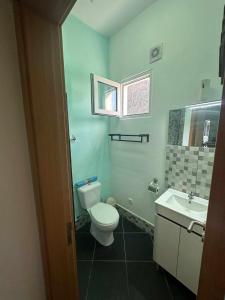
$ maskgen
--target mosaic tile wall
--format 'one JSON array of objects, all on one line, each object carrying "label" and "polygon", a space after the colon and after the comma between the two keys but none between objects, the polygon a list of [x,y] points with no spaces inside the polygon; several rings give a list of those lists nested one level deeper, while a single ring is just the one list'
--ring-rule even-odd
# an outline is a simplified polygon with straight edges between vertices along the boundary
[{"label": "mosaic tile wall", "polygon": [[182,145],[183,135],[184,128],[185,114],[185,109],[179,109],[175,110],[170,110],[169,113],[169,121],[168,140],[168,144],[173,145]]},{"label": "mosaic tile wall", "polygon": [[86,212],[85,212],[80,216],[79,216],[75,223],[75,227],[77,231],[78,230],[85,225],[90,222],[90,217],[88,213]]},{"label": "mosaic tile wall", "polygon": [[197,175],[196,182],[196,195],[200,197],[202,197],[206,199],[209,199],[210,190],[211,186],[212,172],[213,171],[214,159],[215,149],[209,148],[203,149],[205,148],[200,148],[199,152],[198,163]]},{"label": "mosaic tile wall", "polygon": [[169,186],[186,193],[193,192],[198,196],[208,200],[209,198],[212,174],[214,159],[215,148],[204,148],[168,145],[167,144],[166,151],[166,174],[165,178],[166,182],[166,186]]}]

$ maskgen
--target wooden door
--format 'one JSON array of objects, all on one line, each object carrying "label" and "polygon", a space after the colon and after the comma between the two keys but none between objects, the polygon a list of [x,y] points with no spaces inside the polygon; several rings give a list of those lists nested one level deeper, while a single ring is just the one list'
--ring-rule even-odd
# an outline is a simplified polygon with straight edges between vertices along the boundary
[{"label": "wooden door", "polygon": [[[204,244],[199,286],[198,295],[198,300],[225,300],[225,83],[223,89],[221,112],[220,117],[216,148],[214,166],[211,188],[206,229],[206,236]],[[225,16],[222,25],[220,56],[220,68],[219,72],[223,82],[224,84],[225,57]]]},{"label": "wooden door", "polygon": [[73,300],[78,299],[78,293],[76,263],[74,225],[72,199],[72,189],[69,147],[68,125],[64,81],[64,76],[62,52],[61,26],[42,16],[26,4],[15,2],[15,8],[16,28],[21,71],[22,75],[22,85],[26,122],[31,159],[39,225],[46,283],[47,299],[58,300]]},{"label": "wooden door", "polygon": [[[75,240],[73,235],[68,240],[68,235],[73,225],[72,199],[67,124],[63,69],[60,25],[75,1],[65,0],[25,0],[15,1],[15,12],[17,35],[21,69],[25,112],[35,191],[45,273],[47,294],[48,299],[61,299],[73,300],[78,299],[75,256]],[[223,300],[225,291],[225,99],[225,91],[224,89],[221,115],[218,133],[218,137],[207,224],[199,289],[198,300]]]},{"label": "wooden door", "polygon": [[225,88],[223,91],[223,98],[219,125],[217,142],[215,156],[213,175],[211,187],[206,230],[206,236],[204,244],[202,264],[199,287],[198,298],[200,300],[224,300],[225,294]]}]

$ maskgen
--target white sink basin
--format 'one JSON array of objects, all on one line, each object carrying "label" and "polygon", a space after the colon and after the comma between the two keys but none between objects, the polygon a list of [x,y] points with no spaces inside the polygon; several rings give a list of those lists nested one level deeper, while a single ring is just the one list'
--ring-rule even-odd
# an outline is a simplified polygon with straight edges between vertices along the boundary
[{"label": "white sink basin", "polygon": [[[194,197],[189,204],[188,194],[172,189],[169,189],[164,193],[155,201],[157,214],[161,215],[174,222],[187,228],[192,220],[196,220],[204,223],[206,222],[208,206],[208,200],[202,199],[204,198]],[[202,228],[196,225],[194,231],[198,233],[202,233]]]}]

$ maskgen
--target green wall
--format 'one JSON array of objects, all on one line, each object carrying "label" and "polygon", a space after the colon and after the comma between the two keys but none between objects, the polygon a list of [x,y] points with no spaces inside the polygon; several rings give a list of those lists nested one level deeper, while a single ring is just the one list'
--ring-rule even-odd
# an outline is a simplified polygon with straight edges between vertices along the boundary
[{"label": "green wall", "polygon": [[[154,224],[154,204],[155,196],[147,191],[148,183],[155,177],[159,178],[162,187],[161,191],[164,191],[165,147],[167,136],[168,110],[178,108],[200,101],[200,88],[201,80],[209,78],[212,82],[212,88],[210,92],[212,100],[221,98],[221,86],[218,77],[218,57],[224,0],[158,0],[141,14],[134,19],[125,27],[110,39],[110,77],[114,80],[120,80],[129,76],[148,69],[152,69],[152,107],[151,117],[140,118],[120,119],[112,118],[110,132],[133,133],[150,133],[150,143],[141,145],[125,143],[112,143],[112,191],[120,204]],[[163,54],[163,59],[151,65],[149,63],[149,49],[161,43],[164,45]],[[128,203],[128,196],[134,199],[133,206]]]},{"label": "green wall", "polygon": [[[96,174],[102,183],[104,198],[112,194],[118,201],[122,205],[153,224],[155,211],[154,202],[156,197],[147,190],[148,183],[155,177],[159,178],[161,185],[161,192],[164,192],[165,148],[167,137],[168,114],[169,110],[183,107],[189,104],[200,102],[201,98],[200,86],[203,79],[211,78],[210,100],[221,98],[221,86],[218,77],[218,57],[224,0],[158,0],[121,30],[108,40],[79,21],[73,16],[69,16],[63,27],[63,36],[66,79],[66,87],[68,95],[69,126],[70,132],[78,138],[76,142],[71,144],[73,182]],[[116,80],[119,80],[143,71],[151,68],[152,74],[152,95],[151,116],[122,119],[91,116],[90,72]],[[122,143],[110,143],[107,135],[109,131],[113,133],[150,133],[150,144]],[[149,63],[149,51],[153,46],[163,43],[163,59],[151,65]],[[76,216],[80,213],[79,203],[75,193]],[[133,205],[129,204],[128,197],[133,198]]]},{"label": "green wall", "polygon": [[[103,76],[108,76],[108,54],[109,40],[96,32],[78,20],[78,19],[71,15],[67,19],[63,26],[63,36],[64,58],[66,87],[68,102],[69,127],[70,135],[74,134],[77,139],[75,143],[71,143],[71,151],[72,169],[73,183],[91,176],[97,175],[102,185],[102,196],[104,198],[111,194],[111,190],[110,186],[111,180],[110,174],[111,170],[110,165],[109,140],[107,135],[109,130],[109,121],[107,117],[91,116],[90,72]],[[76,209],[76,217],[80,214],[81,210],[76,193],[74,193],[74,198]]]}]

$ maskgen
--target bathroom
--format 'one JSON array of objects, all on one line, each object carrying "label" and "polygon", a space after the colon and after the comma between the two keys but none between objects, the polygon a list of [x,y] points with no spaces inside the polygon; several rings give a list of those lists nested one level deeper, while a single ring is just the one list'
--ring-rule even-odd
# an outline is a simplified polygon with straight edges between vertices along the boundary
[{"label": "bathroom", "polygon": [[[128,0],[111,1],[95,0],[78,0],[62,27],[65,76],[68,110],[74,205],[74,216],[76,229],[77,261],[80,290],[80,299],[195,299],[198,286],[204,232],[200,226],[192,233],[197,239],[192,242],[196,247],[196,254],[186,259],[184,276],[179,276],[177,260],[183,255],[178,251],[183,247],[179,243],[183,231],[187,232],[191,220],[200,220],[200,218],[191,216],[188,220],[180,219],[181,211],[175,216],[162,205],[170,187],[173,191],[173,199],[185,199],[187,205],[199,201],[199,210],[206,212],[200,221],[205,221],[210,189],[222,92],[221,80],[219,76],[219,50],[224,1],[198,0]],[[110,235],[97,232],[91,226],[90,206],[85,208],[85,201],[82,197],[91,186],[95,188],[95,196],[108,206],[98,206],[96,213],[101,221],[108,217],[114,220]],[[186,242],[186,252],[190,253],[194,247]],[[127,96],[129,88],[133,92],[132,99]],[[193,258],[194,263],[193,270],[189,261]],[[178,201],[177,209],[184,204]],[[165,221],[171,223],[160,223],[161,218]],[[99,11],[106,13],[99,16]]]}]

